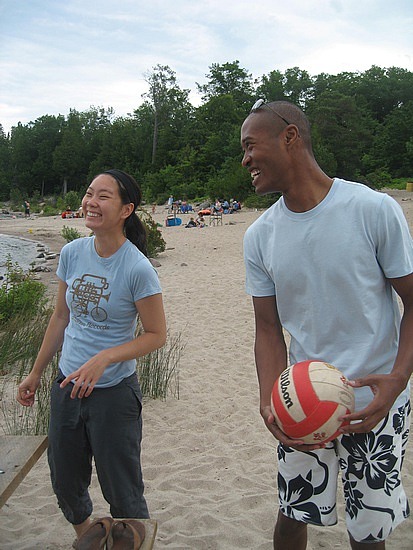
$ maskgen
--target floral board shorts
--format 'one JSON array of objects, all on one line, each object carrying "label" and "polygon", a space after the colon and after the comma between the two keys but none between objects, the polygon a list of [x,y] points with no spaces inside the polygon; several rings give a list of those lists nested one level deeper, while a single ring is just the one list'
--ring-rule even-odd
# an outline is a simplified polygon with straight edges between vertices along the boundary
[{"label": "floral board shorts", "polygon": [[337,523],[336,497],[339,469],[341,473],[346,507],[346,523],[348,531],[356,542],[371,543],[385,540],[396,526],[409,516],[409,506],[401,479],[401,471],[409,433],[411,407],[409,402],[403,406],[390,411],[386,418],[369,433],[344,435],[327,444],[326,448],[304,453],[279,444],[278,449],[278,483],[280,510],[287,517],[306,523],[318,525],[333,525]]}]

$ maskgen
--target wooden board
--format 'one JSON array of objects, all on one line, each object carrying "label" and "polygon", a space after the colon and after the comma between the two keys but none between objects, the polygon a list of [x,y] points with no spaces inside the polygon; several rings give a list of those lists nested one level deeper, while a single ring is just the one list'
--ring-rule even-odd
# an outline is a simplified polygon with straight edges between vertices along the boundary
[{"label": "wooden board", "polygon": [[46,449],[47,445],[47,436],[0,436],[0,470],[5,472],[0,475],[0,508],[2,507]]}]

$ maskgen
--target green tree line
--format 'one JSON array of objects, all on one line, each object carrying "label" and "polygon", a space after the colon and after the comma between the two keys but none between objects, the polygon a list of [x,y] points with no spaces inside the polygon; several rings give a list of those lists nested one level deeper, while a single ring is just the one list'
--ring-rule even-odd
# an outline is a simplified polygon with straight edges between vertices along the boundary
[{"label": "green tree line", "polygon": [[64,194],[68,191],[82,192],[92,177],[104,169],[117,167],[133,174],[141,184],[146,202],[164,203],[170,194],[177,198],[192,200],[197,198],[232,197],[243,200],[253,193],[248,173],[241,167],[240,126],[258,97],[267,101],[288,100],[298,104],[306,113],[312,125],[315,156],[328,175],[364,182],[376,187],[413,177],[413,73],[398,67],[384,68],[373,66],[364,72],[310,75],[297,67],[284,71],[275,70],[256,79],[236,61],[210,65],[205,84],[195,84],[202,100],[197,108],[189,102],[190,90],[180,89],[175,72],[168,66],[157,65],[144,75],[149,88],[140,106],[127,116],[116,117],[113,109],[92,107],[82,113],[72,108],[68,115],[45,115],[27,124],[18,124],[6,135],[0,123],[0,200],[7,201],[14,189],[28,198]]}]

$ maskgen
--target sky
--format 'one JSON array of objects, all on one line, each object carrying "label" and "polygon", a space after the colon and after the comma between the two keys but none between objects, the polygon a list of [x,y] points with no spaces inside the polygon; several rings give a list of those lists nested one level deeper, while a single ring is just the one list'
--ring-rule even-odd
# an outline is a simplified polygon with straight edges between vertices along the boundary
[{"label": "sky", "polygon": [[115,116],[127,116],[143,102],[142,94],[149,90],[144,77],[158,65],[167,65],[174,71],[180,88],[190,90],[189,100],[196,106],[201,103],[196,84],[206,84],[211,65],[237,61],[256,79],[275,70],[283,71],[296,66],[313,76],[321,73],[364,72],[374,65],[384,68],[398,67],[413,71],[413,0],[259,0],[104,0],[0,0],[0,123],[6,133],[20,122],[26,124],[44,115],[67,115],[72,108],[82,112],[92,107],[114,108]]}]

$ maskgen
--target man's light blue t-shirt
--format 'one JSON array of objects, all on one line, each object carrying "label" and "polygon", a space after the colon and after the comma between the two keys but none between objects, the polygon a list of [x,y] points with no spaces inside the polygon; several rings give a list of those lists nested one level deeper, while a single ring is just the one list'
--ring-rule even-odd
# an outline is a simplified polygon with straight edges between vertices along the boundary
[{"label": "man's light blue t-shirt", "polygon": [[[397,353],[400,316],[397,298],[387,278],[403,277],[413,272],[413,245],[407,224],[400,206],[388,195],[374,191],[361,184],[335,179],[329,192],[323,201],[310,211],[299,213],[289,211],[282,198],[264,213],[246,232],[244,242],[247,293],[256,297],[275,295],[281,323],[291,337],[289,352],[290,364],[309,359],[326,361],[337,367],[350,379],[376,373],[390,373]],[[370,388],[356,389],[356,405],[359,409],[373,399]],[[396,404],[405,402],[409,392],[405,390]]]}]

